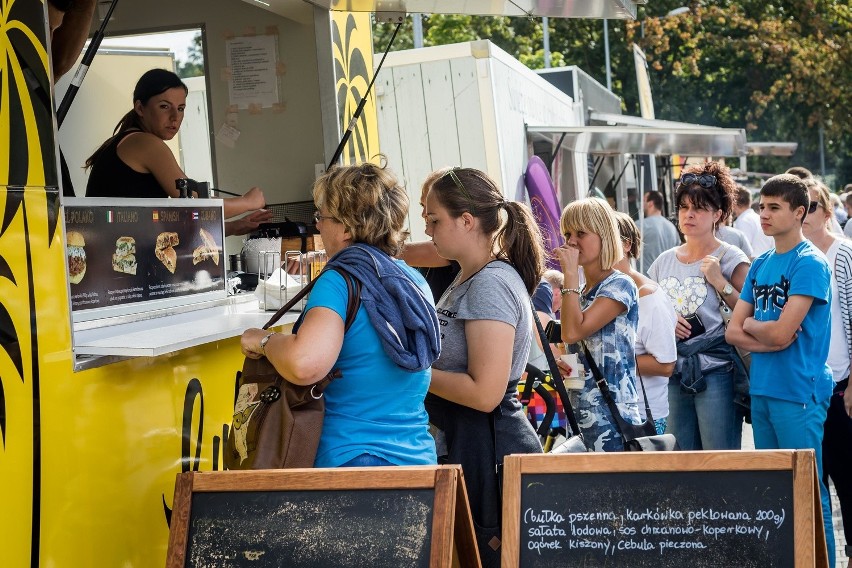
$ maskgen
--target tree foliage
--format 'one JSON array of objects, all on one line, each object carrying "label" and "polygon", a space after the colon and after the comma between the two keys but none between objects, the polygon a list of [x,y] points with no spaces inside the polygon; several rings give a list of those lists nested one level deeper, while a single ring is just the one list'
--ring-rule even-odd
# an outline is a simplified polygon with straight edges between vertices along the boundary
[{"label": "tree foliage", "polygon": [[186,78],[200,76],[204,75],[203,53],[202,44],[202,36],[200,32],[193,36],[192,43],[188,49],[186,60],[180,59],[177,60],[177,74],[182,78]]},{"label": "tree foliage", "polygon": [[[608,20],[613,92],[622,97],[625,113],[638,115],[638,95],[631,45],[636,42],[647,56],[657,118],[746,129],[750,141],[796,141],[800,146],[793,159],[751,158],[750,169],[779,172],[794,164],[820,172],[819,130],[824,132],[827,173],[834,171],[836,187],[852,181],[852,92],[852,37],[852,8],[846,0],[691,0],[683,13],[668,15],[673,9],[684,6],[683,0],[656,0],[640,7],[637,21]],[[423,16],[424,46],[488,39],[533,69],[544,67],[542,18],[475,17],[460,15]],[[549,23],[552,66],[575,65],[606,85],[603,21],[550,18]],[[387,24],[374,25],[375,51],[383,51],[393,29]],[[413,48],[411,19],[404,24],[392,49]]]}]

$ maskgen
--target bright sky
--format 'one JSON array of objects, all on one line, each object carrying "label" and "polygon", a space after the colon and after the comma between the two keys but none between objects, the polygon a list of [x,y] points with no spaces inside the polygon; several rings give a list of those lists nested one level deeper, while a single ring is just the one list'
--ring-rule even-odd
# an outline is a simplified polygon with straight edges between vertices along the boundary
[{"label": "bright sky", "polygon": [[173,32],[150,34],[134,36],[123,36],[105,37],[101,44],[101,47],[148,47],[165,48],[171,50],[175,55],[175,60],[186,60],[188,49],[192,44],[192,39],[198,31],[181,31],[177,32]]}]

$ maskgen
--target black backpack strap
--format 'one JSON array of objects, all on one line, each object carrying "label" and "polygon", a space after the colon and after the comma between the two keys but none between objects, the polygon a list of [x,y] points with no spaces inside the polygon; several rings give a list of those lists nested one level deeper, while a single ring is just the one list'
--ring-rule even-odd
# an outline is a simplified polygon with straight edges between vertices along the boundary
[{"label": "black backpack strap", "polygon": [[554,356],[550,348],[549,342],[531,299],[530,304],[532,313],[542,345],[542,350],[544,353],[550,369],[553,386],[561,400],[572,435],[580,435],[581,431],[575,417],[573,408],[570,402],[570,398],[562,380],[560,372]]},{"label": "black backpack strap", "polygon": [[343,269],[339,267],[331,267],[331,269],[339,273],[343,278],[346,283],[348,296],[347,303],[347,309],[344,322],[345,324],[344,332],[348,330],[354,322],[356,316],[361,304],[360,296],[361,290],[361,282]]}]

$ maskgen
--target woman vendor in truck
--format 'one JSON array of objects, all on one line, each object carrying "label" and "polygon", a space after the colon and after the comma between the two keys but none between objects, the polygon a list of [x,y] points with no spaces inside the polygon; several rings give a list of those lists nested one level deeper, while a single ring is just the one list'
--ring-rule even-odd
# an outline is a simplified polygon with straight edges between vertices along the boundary
[{"label": "woman vendor in truck", "polygon": [[[91,169],[86,192],[86,197],[116,197],[149,198],[180,197],[175,180],[187,178],[165,141],[170,140],[177,134],[183,120],[188,88],[175,73],[162,69],[150,69],[138,80],[133,95],[133,107],[117,124],[113,136],[106,140],[86,161],[85,168]],[[253,211],[250,215],[225,222],[225,235],[239,235],[249,233],[271,218],[271,213],[263,210],[265,199],[261,189],[254,187],[241,196],[223,199],[225,219]]]}]

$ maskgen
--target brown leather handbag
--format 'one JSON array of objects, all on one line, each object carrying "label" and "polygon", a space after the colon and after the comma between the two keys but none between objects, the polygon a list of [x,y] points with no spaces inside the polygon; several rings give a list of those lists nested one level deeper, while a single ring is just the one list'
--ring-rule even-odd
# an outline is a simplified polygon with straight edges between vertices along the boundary
[{"label": "brown leather handbag", "polygon": [[[283,378],[264,356],[259,359],[246,358],[241,372],[237,373],[238,389],[235,401],[232,425],[229,430],[224,455],[224,467],[233,470],[303,468],[313,467],[322,430],[325,406],[323,391],[330,382],[341,377],[341,372],[335,369],[318,382],[311,385],[296,385]],[[341,269],[334,267],[344,278],[347,284],[348,296],[345,329],[349,329],[360,306],[360,282]],[[310,291],[317,279],[312,281],[272,316],[263,329],[271,327],[290,309]]]}]

